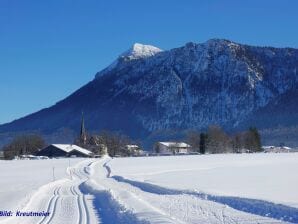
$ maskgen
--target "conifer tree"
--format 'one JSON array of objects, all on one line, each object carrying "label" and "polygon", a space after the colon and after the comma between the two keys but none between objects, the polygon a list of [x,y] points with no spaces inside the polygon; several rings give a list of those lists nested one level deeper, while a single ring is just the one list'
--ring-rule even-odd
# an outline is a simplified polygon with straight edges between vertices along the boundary
[{"label": "conifer tree", "polygon": [[200,147],[200,152],[201,154],[205,154],[206,150],[206,141],[207,135],[203,133],[200,133],[200,144],[199,149]]}]

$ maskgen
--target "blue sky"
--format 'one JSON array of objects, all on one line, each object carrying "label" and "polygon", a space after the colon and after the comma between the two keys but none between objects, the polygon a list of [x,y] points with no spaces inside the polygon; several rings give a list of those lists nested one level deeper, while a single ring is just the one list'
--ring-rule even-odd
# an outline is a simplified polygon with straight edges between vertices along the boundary
[{"label": "blue sky", "polygon": [[266,46],[284,47],[288,46],[298,48],[298,0],[251,0],[247,1],[233,0],[152,0],[148,1],[140,0],[87,0],[52,0],[48,1],[32,0],[0,0],[0,98],[1,102],[0,117],[0,123],[5,123],[54,104],[94,78],[95,73],[109,64],[121,53],[126,50],[135,42],[154,45],[163,49],[168,49],[181,46],[190,41],[197,42],[204,42],[211,38],[223,38],[246,44]]}]

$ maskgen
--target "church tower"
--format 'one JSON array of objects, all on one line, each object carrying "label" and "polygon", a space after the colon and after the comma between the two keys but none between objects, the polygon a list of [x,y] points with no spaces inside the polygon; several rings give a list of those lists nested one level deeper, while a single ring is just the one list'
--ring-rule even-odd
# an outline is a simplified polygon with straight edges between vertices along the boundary
[{"label": "church tower", "polygon": [[84,116],[83,111],[82,114],[81,126],[80,135],[80,144],[85,145],[86,145],[87,141],[87,133],[85,129]]}]

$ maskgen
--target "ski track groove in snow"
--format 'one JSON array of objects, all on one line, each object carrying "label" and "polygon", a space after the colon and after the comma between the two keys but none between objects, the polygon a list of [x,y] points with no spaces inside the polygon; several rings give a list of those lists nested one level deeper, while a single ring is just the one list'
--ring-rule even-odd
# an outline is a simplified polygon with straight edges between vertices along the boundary
[{"label": "ski track groove in snow", "polygon": [[[48,203],[46,211],[52,213],[50,214],[54,214],[51,212],[51,206],[52,208],[53,204],[55,204],[58,198],[58,192],[60,188],[61,187],[56,187],[53,192],[53,195],[49,201],[49,203]],[[50,218],[48,217],[46,217],[46,216],[42,218],[38,223],[38,224],[42,224],[45,223],[45,220]]]},{"label": "ski track groove in snow", "polygon": [[40,223],[45,224],[49,224],[52,220],[54,218],[56,209],[57,209],[57,205],[59,198],[59,192],[61,189],[61,187],[57,187],[56,189],[55,187],[54,194],[54,202],[50,203],[50,205],[48,211],[50,212],[50,216],[48,217],[44,217],[47,219],[45,219]]},{"label": "ski track groove in snow", "polygon": [[[88,213],[87,204],[86,204],[84,195],[78,193],[76,187],[74,186],[72,186],[73,191],[77,198],[78,205],[79,209],[79,220],[78,224],[85,224],[89,223],[88,218]],[[84,218],[84,221],[81,220]]]},{"label": "ski track groove in snow", "polygon": [[89,214],[87,211],[87,204],[86,200],[87,200],[85,196],[83,195],[82,194],[84,206],[85,208],[86,220],[86,224],[90,222],[89,219],[90,221]]}]

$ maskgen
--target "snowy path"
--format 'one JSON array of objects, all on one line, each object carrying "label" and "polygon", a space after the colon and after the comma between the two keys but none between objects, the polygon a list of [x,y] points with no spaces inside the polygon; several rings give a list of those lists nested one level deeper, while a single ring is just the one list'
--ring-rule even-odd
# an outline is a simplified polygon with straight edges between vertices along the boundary
[{"label": "snowy path", "polygon": [[93,198],[89,195],[84,195],[79,189],[80,184],[87,180],[88,176],[86,170],[91,161],[84,161],[67,171],[71,171],[71,179],[64,179],[53,182],[43,186],[33,195],[29,202],[20,212],[43,212],[41,211],[49,212],[49,216],[37,217],[20,217],[13,216],[1,222],[0,223],[7,224],[17,223],[24,224],[61,224],[79,224],[98,223],[98,218],[94,212],[92,202]]},{"label": "snowy path", "polygon": [[12,217],[2,221],[0,224],[87,224],[105,223],[130,224],[155,223],[167,223],[184,224],[192,223],[201,224],[205,223],[216,224],[263,224],[286,223],[276,219],[240,211],[230,207],[225,204],[207,197],[177,190],[173,190],[150,184],[126,179],[120,176],[111,176],[112,171],[109,165],[111,158],[106,157],[99,160],[85,160],[68,169],[69,179],[65,178],[42,186],[32,197],[25,207],[21,211],[23,212],[40,211],[50,212],[49,216],[43,217]]}]

